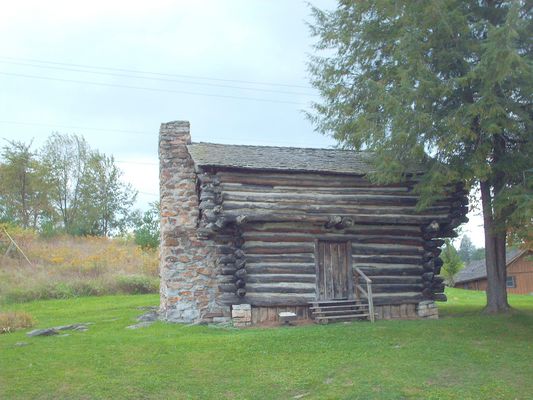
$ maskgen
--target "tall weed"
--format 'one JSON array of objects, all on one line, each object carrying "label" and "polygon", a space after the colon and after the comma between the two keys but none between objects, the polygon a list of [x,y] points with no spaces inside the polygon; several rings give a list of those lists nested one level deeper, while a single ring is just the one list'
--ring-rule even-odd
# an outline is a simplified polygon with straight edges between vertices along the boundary
[{"label": "tall weed", "polygon": [[31,231],[10,228],[10,233],[31,262],[31,266],[18,252],[10,252],[9,257],[4,257],[0,253],[0,302],[20,302],[40,299],[65,298],[84,296],[95,296],[119,293],[153,293],[158,291],[158,251],[151,249],[144,250],[129,238],[75,237],[65,235],[43,238]]}]

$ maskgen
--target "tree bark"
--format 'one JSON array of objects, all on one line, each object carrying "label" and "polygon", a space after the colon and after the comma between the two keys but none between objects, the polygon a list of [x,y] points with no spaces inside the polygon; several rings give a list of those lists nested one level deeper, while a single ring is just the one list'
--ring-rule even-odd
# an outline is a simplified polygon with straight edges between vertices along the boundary
[{"label": "tree bark", "polygon": [[500,227],[495,226],[490,183],[485,181],[480,182],[484,225],[485,247],[485,256],[487,275],[487,288],[486,292],[487,298],[487,303],[484,312],[491,314],[508,312],[510,309],[507,298],[506,277],[506,251],[505,247],[506,241],[506,232]]}]

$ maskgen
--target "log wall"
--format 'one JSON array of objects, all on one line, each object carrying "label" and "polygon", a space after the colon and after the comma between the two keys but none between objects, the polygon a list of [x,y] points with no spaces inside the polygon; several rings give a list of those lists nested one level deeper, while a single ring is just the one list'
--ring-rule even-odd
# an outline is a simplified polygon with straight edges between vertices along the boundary
[{"label": "log wall", "polygon": [[351,241],[353,267],[358,267],[373,280],[374,301],[376,305],[413,304],[425,299],[444,300],[442,279],[438,275],[442,262],[438,256],[443,242],[440,238],[455,235],[454,228],[464,220],[467,211],[465,193],[460,186],[450,188],[449,195],[421,212],[416,209],[418,198],[413,192],[414,181],[408,181],[403,184],[380,186],[373,185],[362,176],[258,171],[204,169],[198,172],[200,211],[199,236],[216,240],[218,247],[217,269],[219,296],[218,301],[222,304],[249,303],[256,307],[302,306],[315,299],[315,239]]}]

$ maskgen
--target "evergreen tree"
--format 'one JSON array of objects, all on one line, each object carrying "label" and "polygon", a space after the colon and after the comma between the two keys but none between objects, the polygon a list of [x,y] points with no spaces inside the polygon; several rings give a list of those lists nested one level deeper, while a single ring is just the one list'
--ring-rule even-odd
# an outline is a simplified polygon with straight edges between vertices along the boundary
[{"label": "evergreen tree", "polygon": [[446,240],[445,246],[441,255],[443,261],[442,272],[447,282],[448,286],[453,287],[455,283],[454,278],[457,273],[462,269],[464,265],[457,251],[450,241]]},{"label": "evergreen tree", "polygon": [[465,264],[469,264],[472,260],[473,259],[473,255],[476,249],[469,237],[466,235],[464,235],[460,243],[460,245],[458,253],[460,257]]},{"label": "evergreen tree", "polygon": [[311,32],[318,38],[316,49],[325,53],[313,56],[310,61],[311,82],[320,92],[322,101],[314,104],[309,116],[319,132],[334,136],[345,148],[366,149],[373,152],[376,172],[371,178],[381,182],[401,181],[412,164],[421,164],[426,172],[416,189],[422,196],[420,207],[428,205],[442,194],[446,184],[463,181],[468,188],[479,184],[484,218],[486,259],[488,278],[486,312],[504,312],[508,310],[506,287],[505,248],[508,229],[520,236],[532,231],[533,175],[523,173],[533,167],[533,70],[531,36],[532,31],[531,4],[527,1],[400,0],[392,1],[341,0],[334,11],[312,10],[316,21]]}]

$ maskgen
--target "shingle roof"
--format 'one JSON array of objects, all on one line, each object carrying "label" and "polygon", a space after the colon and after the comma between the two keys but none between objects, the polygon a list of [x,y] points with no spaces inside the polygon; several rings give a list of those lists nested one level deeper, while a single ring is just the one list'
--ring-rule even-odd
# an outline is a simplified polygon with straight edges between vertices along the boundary
[{"label": "shingle roof", "polygon": [[[479,279],[486,278],[487,274],[485,260],[481,260],[473,261],[457,274],[454,280],[456,284],[457,283],[461,283]],[[507,251],[506,256],[506,265],[507,265],[526,251],[515,249]]]},{"label": "shingle roof", "polygon": [[269,170],[279,170],[325,172],[349,174],[366,174],[372,171],[369,159],[369,153],[347,150],[285,147],[236,145],[205,143],[194,143],[187,146],[196,166],[226,167]]}]

